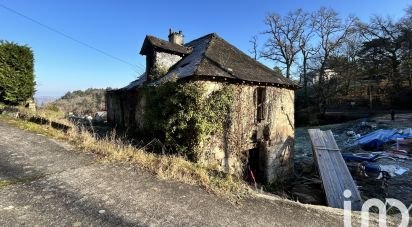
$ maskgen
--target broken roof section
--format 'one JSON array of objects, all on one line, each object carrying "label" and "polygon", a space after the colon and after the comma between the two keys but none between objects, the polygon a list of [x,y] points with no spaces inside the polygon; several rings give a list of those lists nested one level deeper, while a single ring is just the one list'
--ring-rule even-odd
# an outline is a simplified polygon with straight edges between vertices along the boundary
[{"label": "broken roof section", "polygon": [[149,52],[153,49],[157,51],[159,51],[171,53],[179,55],[185,55],[190,54],[192,50],[191,49],[190,47],[180,45],[163,40],[153,36],[147,35],[145,39],[141,49],[140,54],[145,55],[149,54]]}]

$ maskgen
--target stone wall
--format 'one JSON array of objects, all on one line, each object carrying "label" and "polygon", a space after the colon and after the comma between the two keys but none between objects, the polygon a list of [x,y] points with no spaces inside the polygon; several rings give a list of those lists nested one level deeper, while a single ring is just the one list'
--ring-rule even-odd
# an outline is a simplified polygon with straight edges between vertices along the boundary
[{"label": "stone wall", "polygon": [[107,112],[107,116],[108,122],[109,122],[114,125],[123,125],[123,120],[122,107],[121,105],[119,92],[113,91],[110,91],[106,92],[106,100]]},{"label": "stone wall", "polygon": [[[258,166],[260,173],[253,173],[262,175],[263,181],[270,183],[284,180],[293,173],[293,155],[294,133],[294,91],[287,89],[275,87],[269,87],[239,84],[241,85],[228,85],[233,87],[234,93],[234,100],[231,110],[230,123],[226,126],[223,134],[210,136],[204,143],[200,145],[204,155],[203,162],[210,163],[217,163],[224,169],[238,175],[242,175],[245,167],[249,159],[249,153],[252,149],[256,149],[259,154],[259,160],[252,160],[259,163],[252,163]],[[265,88],[264,119],[259,123],[257,119],[257,96],[256,91],[258,87]],[[204,81],[207,92],[205,95],[212,93],[213,91],[221,88],[223,84],[218,82]]]},{"label": "stone wall", "polygon": [[159,79],[165,75],[169,70],[172,66],[182,59],[182,57],[178,55],[162,52],[154,51],[152,55],[147,55],[147,60],[146,71],[147,77],[149,81],[154,81]]},{"label": "stone wall", "polygon": [[108,122],[118,127],[128,130],[134,131],[138,131],[143,129],[143,118],[145,103],[145,98],[144,94],[141,90],[137,89],[138,90],[128,91],[119,90],[107,92],[106,94],[107,116]]},{"label": "stone wall", "polygon": [[178,55],[171,54],[163,52],[155,52],[155,56],[154,67],[156,67],[160,69],[165,71],[165,73],[174,65],[179,61],[183,58],[182,57]]},{"label": "stone wall", "polygon": [[268,105],[268,123],[270,131],[270,136],[269,140],[260,140],[264,145],[261,147],[265,147],[268,153],[267,166],[268,164],[267,173],[267,181],[272,182],[281,180],[289,175],[293,174],[293,168],[294,164],[293,161],[294,155],[293,151],[294,143],[294,91],[282,88],[269,87],[267,95]]},{"label": "stone wall", "polygon": [[[294,116],[294,90],[276,87],[240,84],[227,84],[211,81],[196,81],[192,83],[201,83],[206,89],[205,96],[226,86],[233,86],[234,99],[229,120],[225,125],[222,134],[207,136],[199,146],[202,154],[200,161],[205,164],[218,164],[225,171],[242,176],[249,160],[257,168],[255,174],[260,175],[265,183],[271,183],[283,180],[293,173]],[[145,99],[143,92],[135,91],[108,93],[107,105],[108,117],[109,122],[114,122],[119,126],[130,129],[143,130]],[[257,116],[257,87],[265,88],[264,119],[258,123]],[[258,152],[258,159],[250,160],[251,150]]]}]

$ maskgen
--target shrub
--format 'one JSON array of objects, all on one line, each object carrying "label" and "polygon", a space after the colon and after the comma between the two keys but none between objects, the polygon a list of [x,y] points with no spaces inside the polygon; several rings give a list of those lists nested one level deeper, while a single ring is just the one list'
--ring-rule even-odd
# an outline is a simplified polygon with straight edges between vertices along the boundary
[{"label": "shrub", "polygon": [[34,68],[34,59],[32,50],[28,47],[9,42],[0,41],[0,101],[2,101],[11,104],[17,104],[24,101],[33,96],[35,91]]},{"label": "shrub", "polygon": [[232,103],[233,93],[231,87],[225,87],[205,97],[205,89],[202,83],[181,83],[174,80],[168,80],[155,87],[151,86],[145,88],[147,103],[145,113],[145,129],[152,136],[157,137],[165,141],[167,145],[180,155],[184,156],[192,161],[198,161],[202,154],[198,149],[199,145],[209,135],[218,133],[222,133],[225,123],[227,122],[230,110],[230,104]]}]

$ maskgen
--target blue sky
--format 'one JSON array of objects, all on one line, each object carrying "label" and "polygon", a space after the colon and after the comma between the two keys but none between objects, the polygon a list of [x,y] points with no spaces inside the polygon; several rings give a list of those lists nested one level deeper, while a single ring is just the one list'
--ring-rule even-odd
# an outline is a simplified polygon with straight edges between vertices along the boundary
[{"label": "blue sky", "polygon": [[[144,69],[144,57],[138,54],[146,33],[160,38],[167,39],[168,29],[182,30],[185,35],[185,40],[189,41],[205,34],[215,32],[228,41],[247,53],[250,46],[249,41],[252,36],[264,30],[265,26],[263,20],[267,13],[272,12],[283,14],[301,7],[308,11],[313,11],[322,6],[333,8],[342,15],[354,14],[362,20],[367,21],[374,14],[398,18],[402,16],[406,7],[411,4],[410,0],[334,0],[290,0],[286,1],[276,0],[235,0],[209,0],[205,1],[185,0],[164,1],[100,0],[31,0],[0,0],[0,4],[4,5],[17,11],[22,14],[118,58],[123,62],[116,60],[46,29],[39,25],[0,7],[0,40],[12,41],[32,47],[35,55],[35,70],[37,85],[37,96],[60,96],[70,90],[86,89],[90,87],[99,88],[111,87],[116,88],[124,86],[136,78]],[[137,66],[132,67],[124,62],[130,63]]]}]

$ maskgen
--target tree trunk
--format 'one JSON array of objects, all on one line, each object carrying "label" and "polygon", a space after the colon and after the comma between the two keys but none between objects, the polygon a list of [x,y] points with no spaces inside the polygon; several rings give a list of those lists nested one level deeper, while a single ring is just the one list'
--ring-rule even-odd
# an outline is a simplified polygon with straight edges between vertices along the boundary
[{"label": "tree trunk", "polygon": [[308,91],[307,87],[308,83],[307,78],[307,57],[305,53],[303,53],[303,75],[304,91],[304,104],[306,108],[308,105]]},{"label": "tree trunk", "polygon": [[286,68],[286,78],[290,79],[290,72],[291,64],[287,63]]}]

